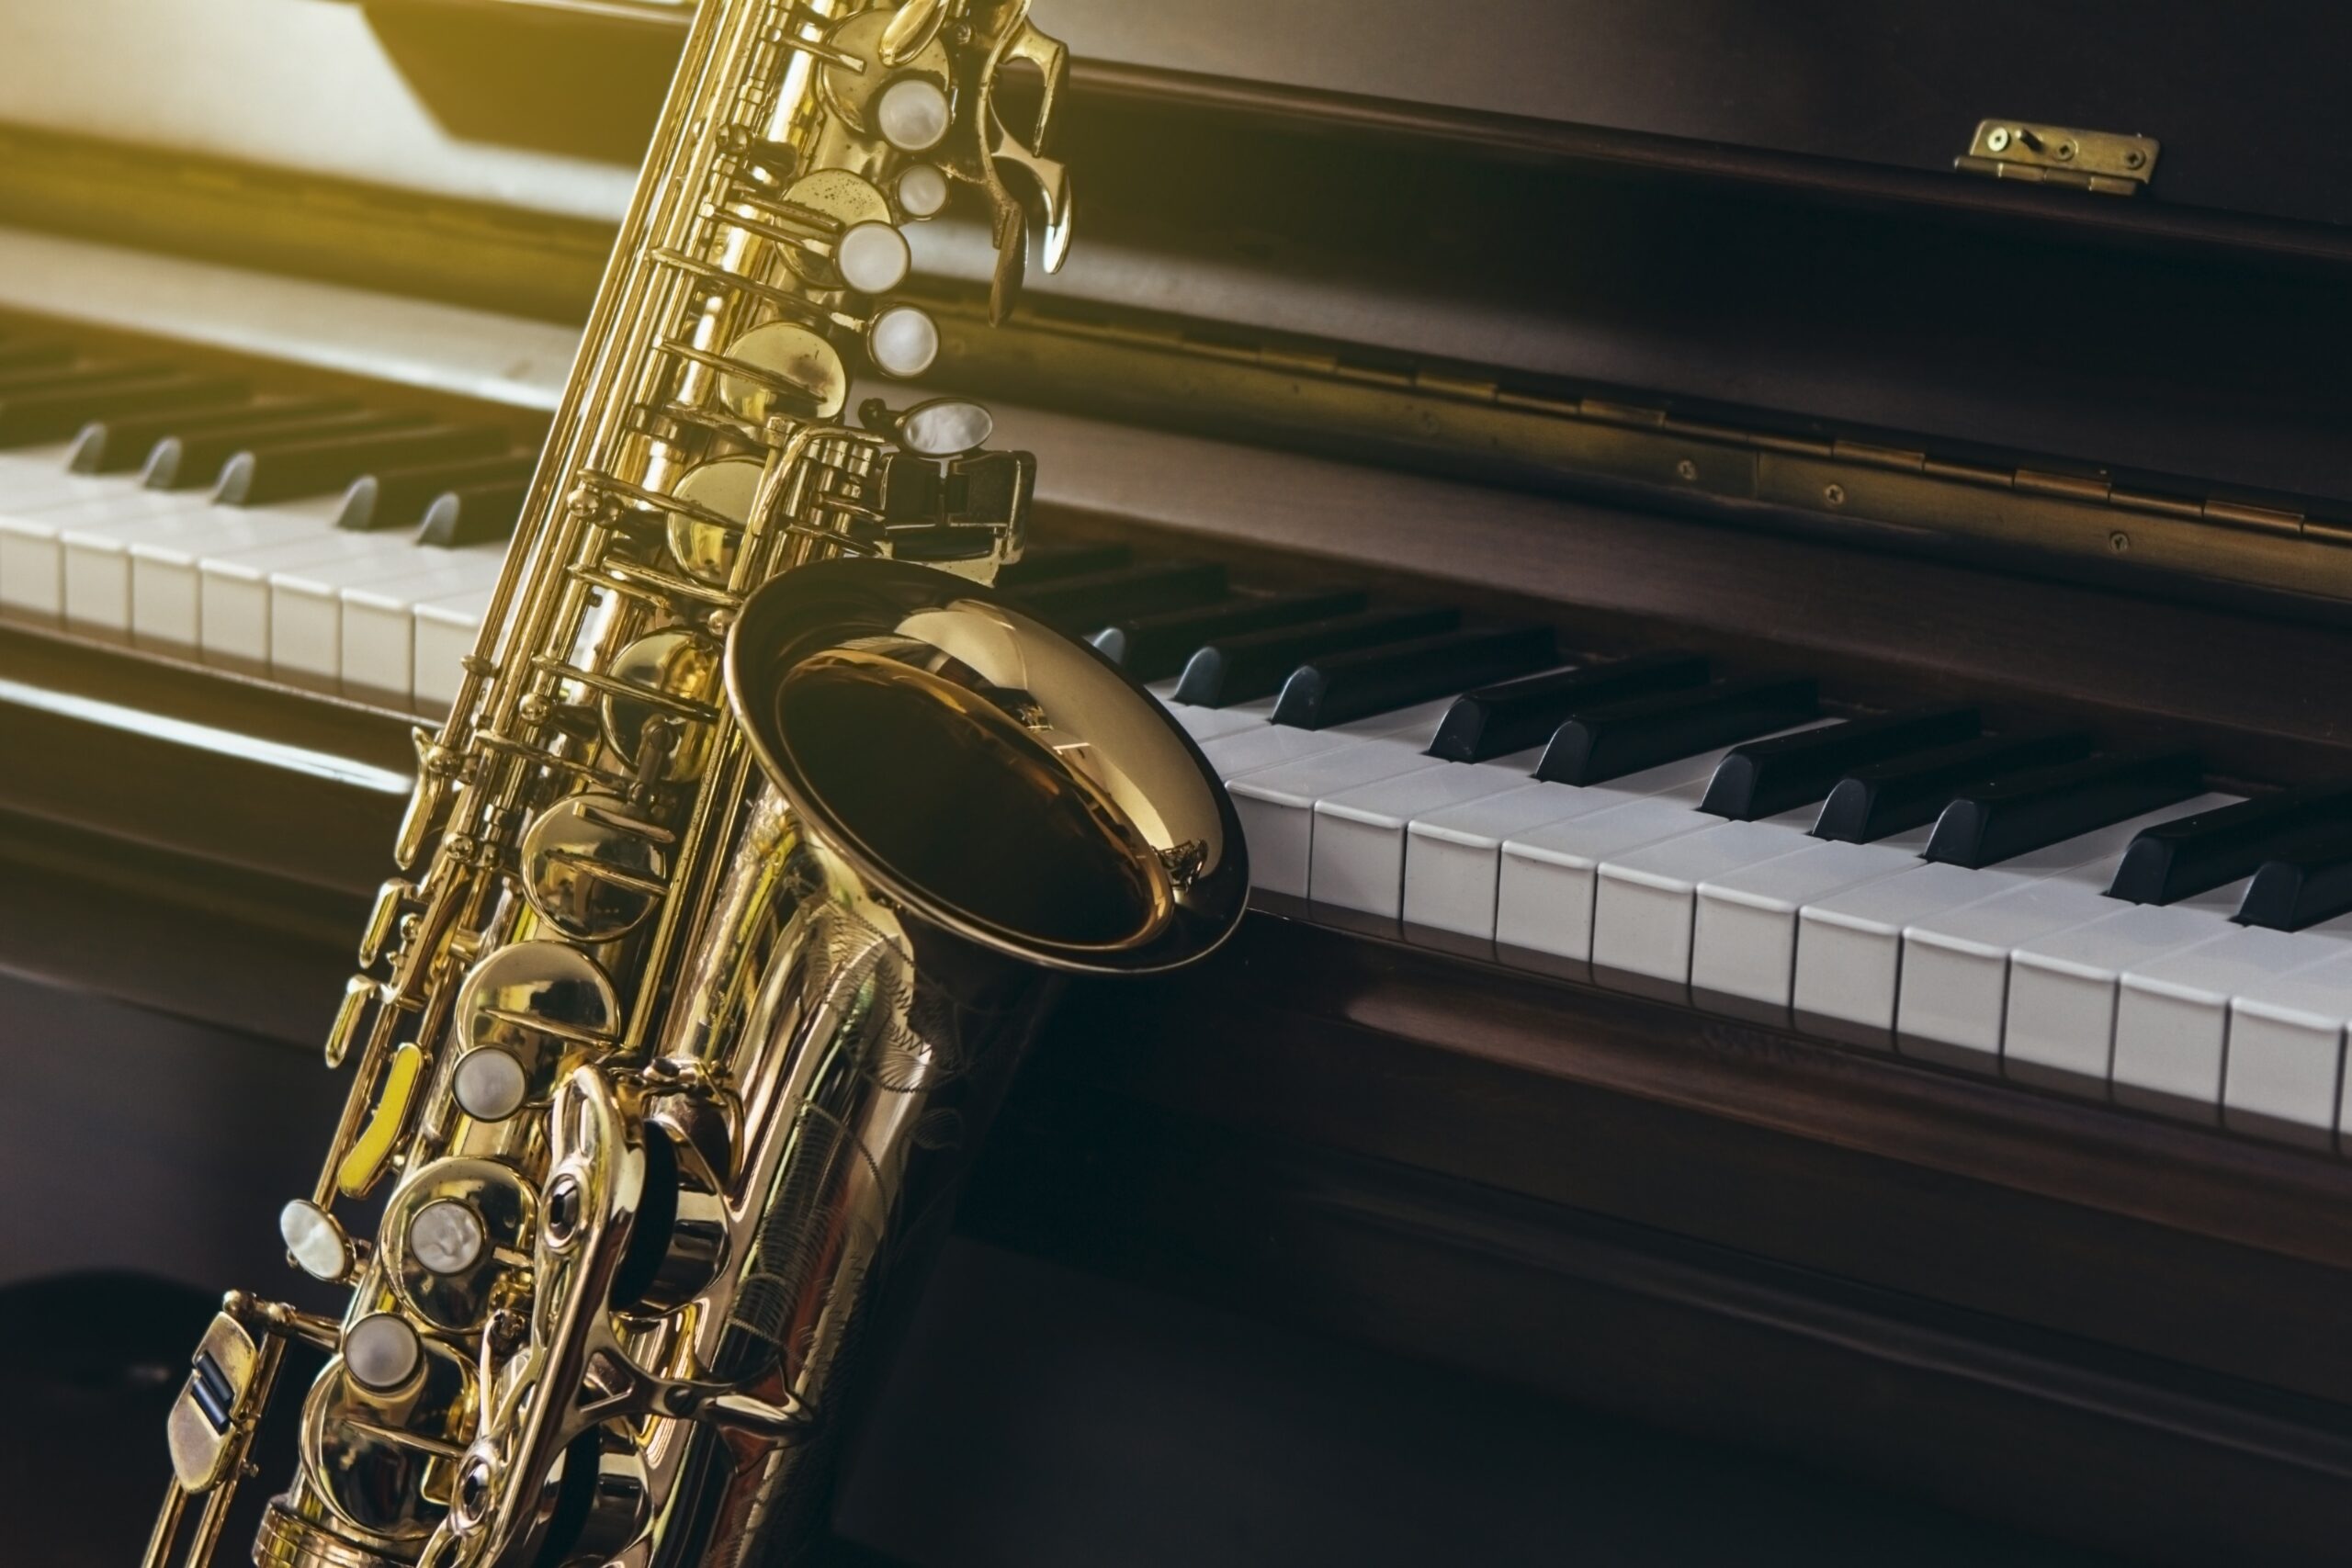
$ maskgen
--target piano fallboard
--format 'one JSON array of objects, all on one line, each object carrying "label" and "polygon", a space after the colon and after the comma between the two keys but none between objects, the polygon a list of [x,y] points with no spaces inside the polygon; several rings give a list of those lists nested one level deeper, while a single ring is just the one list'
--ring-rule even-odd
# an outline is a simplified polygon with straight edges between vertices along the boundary
[{"label": "piano fallboard", "polygon": [[[1484,631],[1545,632],[1563,664],[1691,652],[1721,681],[1812,681],[1818,711],[1587,782],[1533,778],[1535,750],[1442,766],[1425,753],[1455,688],[1369,700],[1340,730],[1273,724],[1274,694],[1178,705],[1262,835],[1266,885],[1240,938],[1201,971],[1138,987],[1076,987],[976,1184],[964,1228],[1008,1246],[1691,1430],[1785,1450],[2078,1539],[2161,1560],[2310,1561],[2352,1504],[2352,1369],[2334,1325],[2352,1254],[2341,1132],[2346,930],[2242,931],[2243,875],[2149,909],[2104,892],[2137,829],[2352,776],[2352,716],[2327,675],[2352,655],[2352,491],[2341,452],[2344,237],[2321,181],[2232,182],[2192,137],[2146,197],[2098,202],[1943,174],[1943,124],[1993,73],[1982,49],[1860,158],[1869,94],[1810,132],[1767,94],[1608,104],[1640,26],[1627,7],[1484,9],[1527,46],[1508,81],[1401,27],[1264,82],[1206,33],[1116,6],[1079,6],[1099,54],[1079,75],[1091,231],[1071,271],[1004,335],[974,331],[972,235],[953,220],[920,237],[925,292],[947,328],[939,386],[989,395],[1004,438],[1041,455],[1041,551],[1128,550],[1054,604],[1132,623],[1273,593],[1342,593]],[[568,78],[660,60],[662,6],[597,5],[617,33],[565,31],[573,6],[447,0],[299,8],[243,0],[124,32],[114,0],[45,14],[1,79],[0,334],[61,335],[79,355],[138,359],[449,432],[451,466],[530,446],[556,397],[628,177],[629,91],[595,127],[541,118]],[[316,1045],[447,670],[473,632],[503,491],[468,486],[469,543],[435,554],[416,504],[371,531],[342,529],[363,469],[243,508],[0,448],[0,967],[229,1031],[220,1093],[290,1108],[279,1048]],[[1926,829],[1822,853],[1804,807],[1734,824],[1703,809],[1728,745],[1918,709],[1963,709],[1996,740],[2052,726],[2102,757],[2186,748],[2179,790],[1987,866],[1919,866]],[[113,1193],[94,1260],[223,1279],[205,1180]],[[428,10],[503,13],[550,73],[500,104],[402,30]],[[164,1076],[118,1087],[127,1126],[171,1126],[241,1194],[265,1184],[251,1126],[179,1118]],[[1495,890],[1458,930],[1413,902],[1415,853],[1466,844]],[[1805,956],[1829,927],[1900,961],[1875,990]],[[2110,72],[2120,104],[2142,103],[2162,38]],[[1573,73],[1544,66],[1566,27],[1608,35]],[[1257,47],[1330,28],[1310,6],[1253,29]],[[1396,220],[1397,182],[1455,202]],[[207,39],[246,73],[181,68]],[[75,1043],[39,1041],[51,1085]]]}]

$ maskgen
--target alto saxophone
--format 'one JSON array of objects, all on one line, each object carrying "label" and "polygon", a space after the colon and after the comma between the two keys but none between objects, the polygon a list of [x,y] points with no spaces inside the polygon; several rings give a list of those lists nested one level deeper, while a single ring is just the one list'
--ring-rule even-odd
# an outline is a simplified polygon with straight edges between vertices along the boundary
[{"label": "alto saxophone", "polygon": [[[271,1568],[648,1568],[785,1561],[823,1527],[829,1457],[853,1403],[858,1345],[885,1271],[938,1229],[954,1183],[1059,974],[1146,972],[1193,961],[1231,931],[1249,880],[1235,812],[1186,736],[1114,666],[997,601],[984,584],[1021,550],[1034,459],[984,449],[990,422],[970,402],[849,403],[851,355],[888,377],[920,376],[938,345],[933,320],[891,296],[910,266],[905,224],[940,211],[956,183],[979,193],[999,250],[991,313],[1010,306],[1035,209],[1049,268],[1069,239],[1068,177],[1041,150],[1068,62],[1013,0],[706,0],[699,9],[476,650],[445,725],[418,734],[419,778],[380,893],[325,1053],[355,1078],[314,1191],[280,1216],[292,1261],[351,1294],[340,1320],[232,1292],[168,1417],[174,1476],[146,1562],[211,1562],[288,1346],[306,1341],[327,1357],[300,1406],[297,1475],[263,1510],[254,1560]],[[1043,74],[1035,126],[1006,129],[997,85],[1013,61]]]}]

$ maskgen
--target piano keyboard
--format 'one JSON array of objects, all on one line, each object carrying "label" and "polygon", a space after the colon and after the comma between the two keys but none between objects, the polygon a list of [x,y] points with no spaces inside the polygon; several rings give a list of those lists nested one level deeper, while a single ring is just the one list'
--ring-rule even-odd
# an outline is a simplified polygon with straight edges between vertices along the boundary
[{"label": "piano keyboard", "polygon": [[[457,659],[469,647],[499,569],[534,453],[517,447],[507,425],[373,409],[353,400],[254,390],[240,378],[94,355],[39,334],[0,337],[0,615],[405,712],[446,710]],[[435,542],[458,531],[458,502],[473,504],[459,544]]]},{"label": "piano keyboard", "polygon": [[[1270,908],[1488,961],[2316,1148],[2331,1148],[2345,1120],[2342,1062],[2352,998],[2352,897],[2250,898],[2257,883],[2326,887],[2352,834],[2352,792],[2334,784],[2253,799],[2207,788],[2193,755],[2102,752],[2092,735],[2052,725],[1989,735],[1964,706],[1843,718],[1823,711],[1808,680],[1725,675],[1686,653],[1589,663],[1561,656],[1547,628],[1465,627],[1451,610],[1363,609],[1328,592],[1250,596],[1093,547],[1038,550],[1008,576],[1007,593],[1073,629],[1124,615],[1093,637],[1106,654],[1147,653],[1136,668],[1204,749],[1234,795],[1249,838],[1257,897]],[[1170,626],[1211,632],[1188,651],[1169,643]]]},{"label": "piano keyboard", "polygon": [[[1118,544],[1038,547],[1002,582],[1012,602],[1095,645],[1152,686],[1227,781],[1248,831],[1258,897],[1270,908],[1491,962],[2314,1148],[2334,1148],[2346,1120],[2342,1062],[2352,1002],[2352,789],[2312,788],[2250,801],[2206,788],[2193,756],[2102,752],[2093,736],[2059,725],[1987,734],[1967,707],[1858,716],[1826,712],[1811,680],[1721,670],[1686,652],[1595,661],[1566,651],[1549,626],[1470,625],[1452,608],[1380,604],[1347,584],[1243,591],[1215,563],[1137,560]],[[428,717],[445,710],[488,603],[531,460],[503,428],[250,388],[241,379],[155,362],[97,358],[36,335],[0,339],[0,615]]]}]

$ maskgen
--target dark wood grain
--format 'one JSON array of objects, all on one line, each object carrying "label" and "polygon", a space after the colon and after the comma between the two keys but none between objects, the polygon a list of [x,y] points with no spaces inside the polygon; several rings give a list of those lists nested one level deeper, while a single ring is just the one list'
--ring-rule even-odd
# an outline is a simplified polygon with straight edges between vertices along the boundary
[{"label": "dark wood grain", "polygon": [[[1564,626],[1566,646],[1609,649],[1696,647],[1758,665],[1819,672],[1830,695],[1878,702],[1966,700],[2009,711],[2085,716],[2121,739],[2195,741],[2225,776],[2285,780],[2341,771],[2352,740],[2352,705],[2301,671],[2352,667],[2352,631],[2273,614],[2016,575],[1989,565],[1668,516],[1587,500],[1539,497],[1048,416],[1006,419],[1062,464],[1056,484],[1100,504],[1053,517],[1063,532],[1130,534],[1174,553],[1217,552],[1276,575],[1324,581],[1341,569],[1403,594],[1465,601],[1515,617],[1547,614]],[[1215,484],[1189,494],[1180,479],[1215,463]],[[1114,510],[1114,495],[1152,499],[1131,513]],[[1099,468],[1107,476],[1099,487],[1070,470]]]},{"label": "dark wood grain", "polygon": [[1043,1071],[1254,1135],[1374,1157],[2081,1337],[2330,1398],[2352,1399],[2352,1348],[2338,1345],[2339,1296],[2352,1276],[2352,1173],[2330,1161],[1694,1015],[1659,1004],[1526,978],[1259,916],[1234,947],[1194,974],[1136,987],[1083,987],[1056,1018]]}]

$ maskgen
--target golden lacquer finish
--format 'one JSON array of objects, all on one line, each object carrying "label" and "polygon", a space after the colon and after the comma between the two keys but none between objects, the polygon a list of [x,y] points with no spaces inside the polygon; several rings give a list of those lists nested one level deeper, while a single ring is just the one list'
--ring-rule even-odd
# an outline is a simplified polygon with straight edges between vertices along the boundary
[{"label": "golden lacquer finish", "polygon": [[[1248,886],[1237,818],[1189,739],[1107,662],[996,602],[983,585],[1021,550],[1033,460],[983,448],[990,422],[969,404],[863,402],[846,425],[854,376],[918,377],[940,340],[928,314],[894,296],[909,267],[905,231],[957,189],[985,210],[1001,250],[994,304],[1010,307],[1034,208],[1049,267],[1069,240],[1068,177],[1042,149],[1067,62],[1016,0],[738,0],[702,6],[476,651],[445,727],[416,737],[419,779],[325,1054],[355,1079],[314,1189],[280,1215],[291,1261],[351,1293],[339,1323],[233,1295],[200,1349],[169,1424],[175,1478],[147,1560],[209,1562],[289,1337],[330,1353],[298,1412],[300,1471],[268,1506],[255,1561],[288,1565],[685,1564],[788,1560],[821,1518],[832,1437],[850,1395],[874,1292],[944,1205],[1059,971],[1144,972],[1198,958],[1232,930]],[[1008,61],[1037,67],[1046,85],[1034,124],[1006,126],[994,93]]]}]

